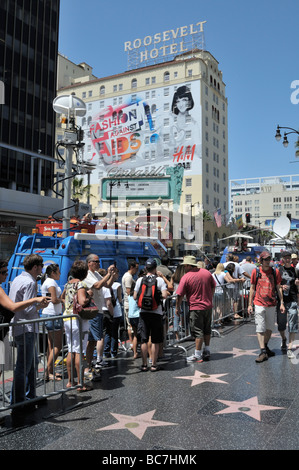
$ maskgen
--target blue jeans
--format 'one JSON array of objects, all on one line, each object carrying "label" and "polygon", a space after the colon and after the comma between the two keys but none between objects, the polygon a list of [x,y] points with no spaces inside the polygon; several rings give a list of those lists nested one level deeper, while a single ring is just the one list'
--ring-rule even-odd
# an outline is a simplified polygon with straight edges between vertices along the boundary
[{"label": "blue jeans", "polygon": [[104,338],[104,354],[109,354],[111,351],[111,354],[116,355],[118,351],[118,334],[120,322],[122,318],[123,317],[117,317],[112,319],[114,320],[110,323],[109,320],[104,319],[104,323],[106,328],[106,332]]},{"label": "blue jeans", "polygon": [[28,332],[26,333],[15,337],[15,341],[17,349],[17,357],[12,388],[11,401],[12,404],[22,402],[28,399],[36,398],[36,373],[38,365],[37,345],[38,335],[32,332]]}]

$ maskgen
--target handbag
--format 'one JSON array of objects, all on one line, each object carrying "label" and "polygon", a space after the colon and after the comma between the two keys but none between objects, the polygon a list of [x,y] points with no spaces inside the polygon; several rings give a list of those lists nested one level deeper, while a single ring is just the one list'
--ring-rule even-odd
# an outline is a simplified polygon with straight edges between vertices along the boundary
[{"label": "handbag", "polygon": [[[77,291],[76,291],[73,298],[73,314],[75,315],[79,315],[82,319],[87,320],[89,320],[95,318],[99,312],[99,310],[94,301],[91,297],[89,297],[89,301],[87,305],[83,306],[79,304],[78,299]],[[76,290],[78,288],[77,287],[78,283],[76,286]]]}]

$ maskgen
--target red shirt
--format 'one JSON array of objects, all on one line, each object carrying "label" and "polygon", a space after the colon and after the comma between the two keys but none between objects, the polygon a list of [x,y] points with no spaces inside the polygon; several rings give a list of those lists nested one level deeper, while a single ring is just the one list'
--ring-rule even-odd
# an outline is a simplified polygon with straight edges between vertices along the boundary
[{"label": "red shirt", "polygon": [[201,269],[198,271],[191,271],[185,274],[182,278],[176,291],[176,294],[182,296],[186,295],[190,310],[203,310],[212,308],[213,293],[216,283],[213,277],[209,271],[205,269]]},{"label": "red shirt", "polygon": [[[275,282],[272,267],[270,267],[268,271],[263,271],[261,265],[259,268],[260,276],[256,284],[256,269],[253,270],[251,276],[251,284],[255,285],[255,294],[254,303],[255,305],[267,307],[274,306],[277,304],[276,291]],[[279,285],[281,282],[281,277],[280,273],[278,269],[276,269],[276,285]]]}]

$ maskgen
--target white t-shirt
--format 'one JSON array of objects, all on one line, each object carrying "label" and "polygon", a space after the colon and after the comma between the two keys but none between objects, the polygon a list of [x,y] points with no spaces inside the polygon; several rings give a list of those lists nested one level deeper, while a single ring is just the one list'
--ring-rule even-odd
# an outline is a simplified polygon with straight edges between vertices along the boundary
[{"label": "white t-shirt", "polygon": [[[121,306],[118,299],[117,294],[117,290],[120,285],[122,284],[115,282],[112,284],[113,293],[116,300],[116,304],[113,308],[113,318],[121,317],[122,315],[122,311]],[[111,293],[110,288],[103,287],[103,293],[104,299],[110,298],[111,297]],[[108,310],[105,303],[103,310]]]},{"label": "white t-shirt", "polygon": [[[167,287],[165,282],[161,277],[157,277],[157,286],[158,290],[162,291],[167,290]],[[135,286],[134,291],[138,293],[139,290],[141,285],[142,279],[142,277],[139,277],[137,281]],[[150,312],[155,313],[157,313],[162,315],[163,313],[162,309],[162,305],[159,305],[158,309],[153,310]]]},{"label": "white t-shirt", "polygon": [[131,288],[133,280],[134,280],[132,274],[129,272],[127,272],[123,275],[122,280],[122,287],[124,302],[124,307],[127,308],[129,307],[128,299],[128,295],[126,289],[127,288]]},{"label": "white t-shirt", "polygon": [[221,293],[223,292],[223,288],[220,286],[222,286],[226,283],[225,278],[226,273],[224,272],[222,272],[216,275],[214,272],[212,275],[215,280],[215,281],[217,285],[215,289],[215,293]]},{"label": "white t-shirt", "polygon": [[114,307],[114,318],[121,317],[122,315],[122,310],[120,302],[119,304],[118,293],[118,288],[122,286],[121,285],[119,282],[114,282],[112,285],[113,293],[114,291],[114,296],[116,300],[116,304]]},{"label": "white t-shirt", "polygon": [[93,288],[93,285],[97,282],[103,279],[102,277],[97,271],[93,272],[89,270],[87,276],[84,280],[84,281],[89,289],[92,289],[93,293],[93,299],[98,308],[99,308],[99,312],[102,312],[105,302],[104,304],[104,300],[103,291],[102,293],[103,288],[99,289],[97,289]]},{"label": "white t-shirt", "polygon": [[[50,287],[54,287],[56,291],[56,295],[58,299],[61,295],[61,289],[55,280],[49,277],[43,282],[43,283],[41,287],[41,292],[42,296],[46,296],[47,293],[49,293],[49,289]],[[60,315],[62,312],[62,303],[54,304],[51,302],[49,302],[48,306],[42,310],[42,314],[53,315]]]}]

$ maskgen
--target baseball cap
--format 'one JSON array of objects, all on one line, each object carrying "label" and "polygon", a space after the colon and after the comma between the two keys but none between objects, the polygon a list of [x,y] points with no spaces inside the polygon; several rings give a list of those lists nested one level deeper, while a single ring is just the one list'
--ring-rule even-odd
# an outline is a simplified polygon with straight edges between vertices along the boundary
[{"label": "baseball cap", "polygon": [[285,251],[281,252],[281,257],[291,257],[291,253],[288,251]]},{"label": "baseball cap", "polygon": [[145,267],[149,269],[152,269],[157,267],[157,263],[155,259],[150,258],[148,259],[147,259],[145,263]]},{"label": "baseball cap", "polygon": [[185,256],[183,259],[182,265],[190,265],[198,267],[197,266],[196,258],[193,256]]},{"label": "baseball cap", "polygon": [[298,257],[299,256],[295,253],[292,253],[291,258],[293,259],[297,259]]},{"label": "baseball cap", "polygon": [[260,255],[260,259],[271,258],[271,256],[270,252],[267,251],[263,251]]}]

